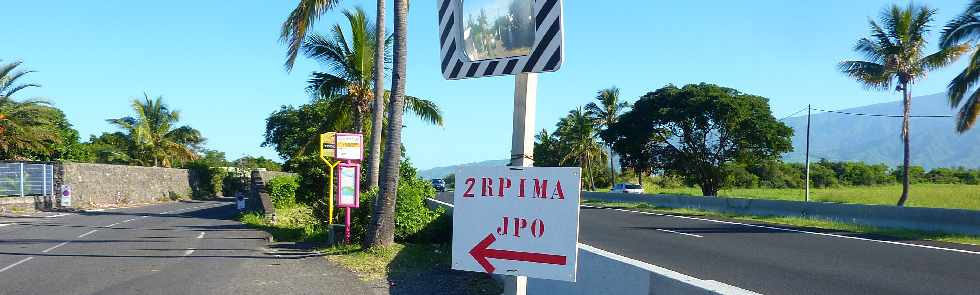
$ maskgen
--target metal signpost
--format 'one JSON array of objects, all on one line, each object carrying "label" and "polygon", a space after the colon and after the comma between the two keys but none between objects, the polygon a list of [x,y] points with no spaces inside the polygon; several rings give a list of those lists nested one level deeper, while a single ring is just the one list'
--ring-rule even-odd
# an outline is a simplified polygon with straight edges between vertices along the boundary
[{"label": "metal signpost", "polygon": [[328,195],[328,225],[333,226],[333,210],[334,206],[333,195],[334,168],[341,162],[330,160],[335,157],[336,145],[336,132],[328,132],[320,135],[320,150],[319,157],[325,162],[328,167],[327,171],[328,185],[326,190]]},{"label": "metal signpost", "polygon": [[328,132],[320,135],[320,157],[329,167],[328,185],[327,189],[329,204],[328,214],[329,224],[333,225],[334,191],[334,184],[335,172],[340,175],[337,189],[337,196],[336,207],[345,208],[345,243],[350,243],[350,224],[351,208],[359,208],[360,185],[360,162],[363,157],[363,134],[357,134]]},{"label": "metal signpost", "polygon": [[[578,209],[580,173],[574,168],[498,168],[506,170],[476,170],[464,169],[456,173],[458,180],[465,174],[477,181],[496,181],[498,194],[496,198],[464,197],[466,183],[457,182],[454,213],[453,268],[513,275],[505,281],[505,294],[526,294],[526,276],[575,281]],[[441,69],[445,78],[451,80],[516,74],[511,161],[510,166],[529,167],[533,165],[534,116],[536,99],[537,73],[558,71],[563,61],[563,25],[562,14],[563,0],[506,0],[484,1],[437,0],[439,23]],[[536,178],[562,180],[564,192],[572,192],[557,201],[547,204],[536,202],[521,202],[522,196],[526,199],[533,185],[526,181]],[[481,232],[489,225],[507,227],[517,225],[509,231]],[[557,222],[561,232],[553,234],[551,224]],[[540,229],[528,237],[524,222],[529,228]],[[473,183],[474,187],[489,189],[491,184]],[[501,233],[513,234],[520,230],[525,234],[522,238]],[[463,237],[479,233],[485,236],[474,243],[475,236]],[[471,210],[481,214],[458,213]],[[559,255],[564,257],[564,264],[560,263]],[[489,22],[473,21],[490,18]],[[549,232],[543,234],[547,222]]]}]

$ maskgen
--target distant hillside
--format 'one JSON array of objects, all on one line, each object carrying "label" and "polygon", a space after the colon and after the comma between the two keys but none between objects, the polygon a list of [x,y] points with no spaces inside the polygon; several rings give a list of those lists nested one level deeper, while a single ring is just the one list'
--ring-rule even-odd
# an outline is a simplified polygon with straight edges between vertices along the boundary
[{"label": "distant hillside", "polygon": [[[817,161],[821,158],[837,161],[863,161],[869,163],[885,163],[892,167],[900,165],[902,161],[902,144],[900,136],[901,118],[857,116],[814,111],[811,124],[811,161]],[[961,135],[954,131],[954,118],[913,118],[911,122],[911,148],[913,165],[920,165],[928,169],[939,167],[951,167],[962,166],[970,168],[980,168],[980,126]],[[941,93],[913,98],[912,115],[955,115],[955,111],[949,107],[945,95]],[[806,126],[806,114],[782,121],[795,130],[793,140],[794,151],[784,155],[783,159],[788,162],[804,162]],[[902,106],[900,101],[896,101],[836,111],[855,113],[893,115],[902,115]],[[451,173],[460,167],[471,166],[505,166],[508,160],[492,160],[481,162],[433,168],[419,172],[423,178],[440,178]]]},{"label": "distant hillside", "polygon": [[[900,136],[901,118],[870,117],[816,112],[811,121],[811,162],[824,158],[832,160],[863,161],[870,163],[885,163],[891,166],[901,165],[902,159],[902,144]],[[954,118],[913,118],[910,123],[912,163],[926,168],[963,166],[973,168],[980,167],[980,129],[959,134],[954,131]],[[955,115],[955,111],[948,106],[945,94],[935,94],[913,98],[912,107],[912,115]],[[791,162],[803,162],[805,149],[806,115],[785,119],[784,122],[795,130],[793,141],[794,152],[784,155],[784,160]],[[902,115],[902,106],[900,101],[858,107],[839,111],[855,113],[898,115]]]},{"label": "distant hillside", "polygon": [[501,166],[505,166],[510,162],[505,159],[503,160],[491,160],[479,162],[462,164],[449,166],[439,167],[423,170],[419,172],[420,177],[427,179],[437,178],[441,178],[445,176],[454,172],[461,167],[486,167]]}]

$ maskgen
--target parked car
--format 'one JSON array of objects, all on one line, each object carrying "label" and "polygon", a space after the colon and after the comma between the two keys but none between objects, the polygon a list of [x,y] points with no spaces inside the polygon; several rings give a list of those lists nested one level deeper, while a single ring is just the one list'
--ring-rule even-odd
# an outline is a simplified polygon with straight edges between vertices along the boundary
[{"label": "parked car", "polygon": [[626,183],[621,183],[613,186],[613,188],[609,191],[614,193],[635,194],[640,194],[644,193],[644,189],[641,185]]},{"label": "parked car", "polygon": [[433,186],[436,191],[441,192],[445,192],[446,190],[446,185],[444,180],[442,179],[432,179],[431,181]]}]

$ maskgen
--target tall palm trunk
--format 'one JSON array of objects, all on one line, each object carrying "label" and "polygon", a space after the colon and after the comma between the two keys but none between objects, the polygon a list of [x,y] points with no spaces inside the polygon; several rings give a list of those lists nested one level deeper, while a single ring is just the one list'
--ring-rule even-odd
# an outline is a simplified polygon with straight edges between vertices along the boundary
[{"label": "tall palm trunk", "polygon": [[374,207],[371,223],[365,241],[366,247],[387,246],[393,244],[394,232],[394,213],[398,185],[401,151],[401,132],[403,121],[405,83],[406,77],[407,45],[407,22],[408,0],[394,0],[394,32],[395,36],[394,51],[395,57],[393,67],[391,100],[388,108],[389,120],[385,142],[385,148],[387,152],[383,154],[383,168],[380,180],[384,182],[380,184],[379,198]]},{"label": "tall palm trunk", "polygon": [[385,39],[385,0],[377,0],[376,48],[374,77],[375,97],[372,122],[371,146],[370,147],[368,163],[368,181],[367,188],[370,189],[378,187],[380,164],[383,121],[385,87],[384,82],[385,75],[384,71]]},{"label": "tall palm trunk", "polygon": [[909,196],[910,180],[910,118],[911,98],[911,94],[908,89],[908,83],[902,83],[903,95],[903,112],[902,137],[904,149],[903,170],[903,176],[902,183],[903,185],[902,194],[896,206],[904,206]]},{"label": "tall palm trunk", "polygon": [[355,106],[354,111],[353,122],[353,126],[354,124],[352,131],[354,133],[362,133],[363,129],[363,112],[360,107]]}]

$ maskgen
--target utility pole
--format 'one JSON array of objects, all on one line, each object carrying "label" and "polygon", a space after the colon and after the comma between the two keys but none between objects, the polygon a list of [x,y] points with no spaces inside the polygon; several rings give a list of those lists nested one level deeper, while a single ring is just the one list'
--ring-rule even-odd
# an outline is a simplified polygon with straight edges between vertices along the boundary
[{"label": "utility pole", "polygon": [[809,158],[810,144],[810,136],[811,114],[811,107],[808,103],[807,112],[807,119],[806,138],[805,161],[805,201],[809,203],[810,189],[810,162]]}]

